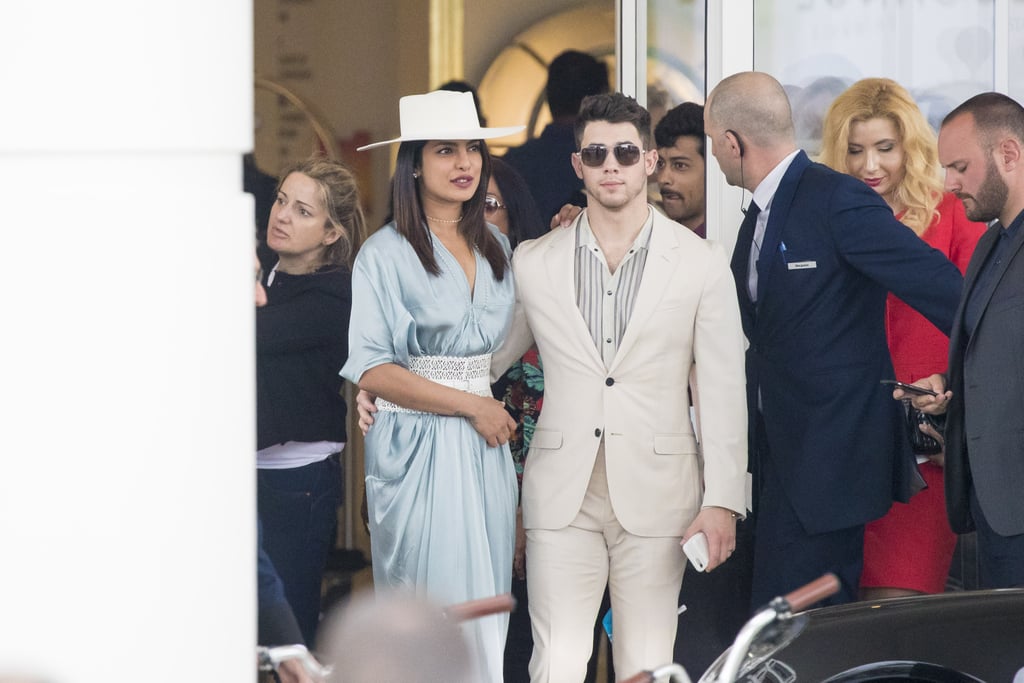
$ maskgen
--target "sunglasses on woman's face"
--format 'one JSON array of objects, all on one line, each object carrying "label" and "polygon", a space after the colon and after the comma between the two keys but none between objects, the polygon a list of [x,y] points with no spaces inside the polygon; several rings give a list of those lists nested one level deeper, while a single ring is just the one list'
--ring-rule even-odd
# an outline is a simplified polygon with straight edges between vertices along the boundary
[{"label": "sunglasses on woman's face", "polygon": [[[585,146],[577,153],[582,163],[589,167],[599,167],[603,165],[607,157],[609,149],[604,145],[596,144]],[[644,150],[631,143],[619,143],[612,148],[616,160],[622,166],[632,166],[638,162]]]},{"label": "sunglasses on woman's face", "polygon": [[501,203],[499,199],[494,194],[487,194],[485,197],[484,208],[485,214],[493,214],[499,210],[507,208],[507,205]]}]

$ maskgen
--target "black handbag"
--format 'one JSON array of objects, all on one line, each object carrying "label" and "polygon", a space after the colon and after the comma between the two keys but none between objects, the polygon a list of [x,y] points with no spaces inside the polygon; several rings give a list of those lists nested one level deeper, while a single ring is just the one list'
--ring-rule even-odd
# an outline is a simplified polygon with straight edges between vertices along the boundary
[{"label": "black handbag", "polygon": [[943,451],[943,445],[935,439],[920,430],[920,424],[930,424],[938,433],[943,433],[945,422],[945,415],[937,416],[922,412],[914,407],[910,401],[902,401],[907,428],[913,452],[918,455],[934,455]]}]

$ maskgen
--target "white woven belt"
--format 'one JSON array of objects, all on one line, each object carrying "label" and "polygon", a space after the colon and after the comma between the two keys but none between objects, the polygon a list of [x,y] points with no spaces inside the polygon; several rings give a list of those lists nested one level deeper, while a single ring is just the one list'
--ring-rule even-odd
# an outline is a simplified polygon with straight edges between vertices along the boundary
[{"label": "white woven belt", "polygon": [[[491,353],[467,357],[441,356],[410,356],[408,370],[433,382],[481,396],[490,396],[490,369]],[[404,413],[420,413],[424,412],[406,408],[378,397],[376,401],[377,410]]]}]

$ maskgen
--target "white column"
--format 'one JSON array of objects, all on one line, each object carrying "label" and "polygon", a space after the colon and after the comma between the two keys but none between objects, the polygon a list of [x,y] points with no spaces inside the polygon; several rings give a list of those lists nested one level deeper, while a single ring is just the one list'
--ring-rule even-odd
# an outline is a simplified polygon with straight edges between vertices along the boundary
[{"label": "white column", "polygon": [[642,105],[647,106],[647,77],[646,73],[647,61],[647,0],[617,0],[616,5],[616,36],[617,90],[625,95],[633,97]]},{"label": "white column", "polygon": [[19,0],[5,4],[0,70],[5,102],[0,128],[0,186],[4,195],[0,245],[0,380],[3,463],[0,475],[0,675],[16,673],[76,682],[254,681],[255,610],[252,203],[241,191],[241,153],[252,146],[252,22],[250,0],[179,0],[157,3],[134,0]]},{"label": "white column", "polygon": [[[707,3],[707,67],[706,72],[708,93],[724,78],[735,73],[754,69],[754,15],[753,0],[730,0],[729,2]],[[706,157],[706,169],[707,237],[723,244],[727,252],[731,254],[742,218],[740,207],[750,200],[740,188],[729,186],[710,152],[709,142]]]}]

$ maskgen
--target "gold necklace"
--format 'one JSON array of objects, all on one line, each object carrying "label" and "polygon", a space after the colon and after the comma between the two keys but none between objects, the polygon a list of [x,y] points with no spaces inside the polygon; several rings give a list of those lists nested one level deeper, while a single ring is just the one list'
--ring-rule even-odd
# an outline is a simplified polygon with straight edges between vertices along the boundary
[{"label": "gold necklace", "polygon": [[424,214],[428,220],[440,223],[451,224],[456,224],[462,221],[464,215],[460,215],[457,219],[445,219],[432,217],[428,215]]}]

